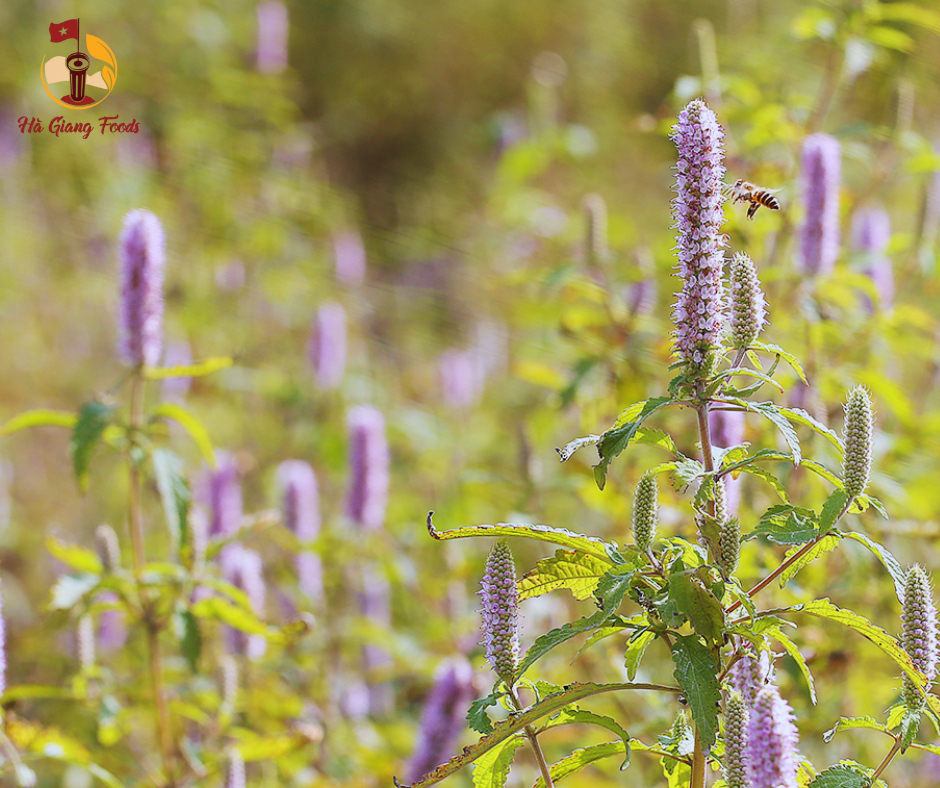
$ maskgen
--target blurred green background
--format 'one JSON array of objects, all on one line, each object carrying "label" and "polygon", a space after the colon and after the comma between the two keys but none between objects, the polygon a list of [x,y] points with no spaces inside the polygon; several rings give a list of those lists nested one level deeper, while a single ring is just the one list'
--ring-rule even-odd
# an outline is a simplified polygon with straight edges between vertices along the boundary
[{"label": "blurred green background", "polygon": [[[667,131],[687,100],[704,94],[728,131],[728,180],[747,178],[780,191],[781,214],[761,211],[753,225],[728,207],[730,249],[753,255],[767,290],[771,323],[765,337],[797,354],[813,378],[807,409],[838,430],[844,392],[858,382],[870,387],[878,410],[874,491],[889,507],[890,521],[868,512],[854,524],[908,560],[937,569],[940,450],[937,229],[940,218],[940,10],[936,3],[594,0],[321,0],[287,3],[286,67],[258,59],[260,10],[253,2],[6,1],[0,17],[0,422],[34,406],[74,411],[91,397],[114,394],[124,372],[116,352],[117,238],[125,213],[141,206],[158,214],[167,231],[166,338],[187,344],[194,359],[233,354],[235,366],[194,383],[185,400],[220,447],[237,453],[248,512],[278,508],[275,467],[289,457],[311,461],[320,479],[329,596],[308,639],[251,669],[241,721],[244,729],[272,732],[307,719],[323,736],[301,750],[248,763],[249,785],[389,785],[411,753],[433,670],[448,655],[469,654],[489,687],[477,638],[476,588],[489,542],[433,543],[423,523],[432,508],[439,528],[499,521],[539,522],[625,541],[634,484],[660,458],[653,447],[633,448],[616,462],[604,492],[594,487],[588,449],[562,467],[553,448],[609,425],[623,406],[663,391],[668,380],[674,259],[669,205],[675,153]],[[45,552],[45,535],[90,546],[96,525],[109,521],[124,538],[127,484],[118,460],[100,451],[84,496],[71,476],[67,432],[44,427],[0,441],[0,564],[8,630],[8,683],[60,684],[75,673],[74,619],[47,612],[48,589],[63,569]],[[799,632],[819,685],[820,703],[814,710],[795,667],[782,660],[781,684],[797,710],[803,750],[821,766],[845,756],[876,764],[884,742],[850,732],[823,750],[820,735],[841,714],[879,714],[895,699],[898,682],[878,652],[822,625]],[[832,276],[808,281],[797,271],[794,235],[802,219],[799,146],[815,130],[841,141],[843,252]],[[44,93],[36,68],[49,53],[48,24],[74,17],[114,49],[119,81],[100,111],[61,111]],[[386,414],[393,475],[386,530],[364,545],[343,520],[347,470],[346,411],[365,402]],[[863,553],[844,548],[762,602],[828,595],[896,634],[901,626],[891,584]],[[132,773],[140,740],[129,717],[116,741],[101,742],[101,704],[32,701],[15,713],[68,731],[116,774]],[[390,654],[394,713],[382,719],[351,719],[336,696],[366,642],[381,642]],[[306,355],[311,323],[320,305],[335,300],[348,312],[349,358],[340,388],[319,388]],[[890,213],[895,303],[882,305],[850,240],[853,216],[873,204]],[[300,603],[284,541],[262,529],[249,542],[265,556],[269,619],[286,622]],[[392,628],[380,631],[359,615],[347,568],[377,560],[391,585]],[[20,133],[17,118],[63,115],[137,119],[139,134],[91,134],[89,138]],[[574,658],[577,646],[560,648],[545,678],[616,681],[625,673],[614,643]],[[469,351],[486,367],[485,383],[468,407],[448,403],[441,377],[441,354]],[[526,603],[523,648],[542,630],[591,611],[561,594]],[[665,700],[646,698],[613,709],[634,735],[655,738],[676,712]],[[587,769],[570,784],[661,784],[660,765],[638,753],[628,773]],[[609,210],[609,258],[587,255],[584,198],[600,194]],[[692,535],[691,513],[676,490],[663,490],[663,530]],[[927,762],[913,757],[888,772],[893,786],[940,784]],[[771,489],[748,477],[741,506],[744,527],[775,501]],[[338,280],[336,255],[361,243],[368,266],[363,283]],[[818,507],[827,492],[818,480],[791,469],[785,478],[795,499]],[[695,452],[695,417],[676,411],[655,426],[673,431],[681,451]],[[743,552],[745,582],[775,563],[774,547],[752,543]],[[54,764],[37,768],[42,784],[83,788],[84,773]],[[151,555],[168,550],[155,494],[147,493]],[[108,669],[127,678],[144,656],[135,636]],[[757,422],[747,424],[747,441],[773,447],[777,436]],[[539,545],[518,544],[520,572],[548,553]],[[649,662],[652,679],[668,679],[672,666],[665,650]],[[545,745],[558,758],[582,741],[567,732]],[[805,453],[833,465],[825,444],[806,434]],[[179,436],[195,481],[203,473],[198,451]],[[659,295],[635,309],[633,297],[645,282]],[[533,765],[522,759],[517,780],[534,781]],[[199,706],[198,686],[178,699]]]}]

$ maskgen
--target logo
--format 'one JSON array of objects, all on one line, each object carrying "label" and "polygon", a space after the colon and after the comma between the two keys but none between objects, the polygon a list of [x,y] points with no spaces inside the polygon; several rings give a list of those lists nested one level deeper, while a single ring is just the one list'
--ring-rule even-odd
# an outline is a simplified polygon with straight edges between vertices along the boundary
[{"label": "logo", "polygon": [[[112,92],[117,76],[117,62],[113,51],[102,39],[86,33],[85,40],[87,53],[81,50],[79,18],[53,23],[49,27],[51,43],[58,44],[76,39],[76,51],[52,57],[47,61],[44,57],[41,66],[41,78],[46,92],[53,101],[70,109],[80,110],[93,107],[101,103]],[[68,82],[68,93],[60,98],[55,96],[62,88],[50,88],[50,85]],[[66,47],[58,47],[62,52]]]}]

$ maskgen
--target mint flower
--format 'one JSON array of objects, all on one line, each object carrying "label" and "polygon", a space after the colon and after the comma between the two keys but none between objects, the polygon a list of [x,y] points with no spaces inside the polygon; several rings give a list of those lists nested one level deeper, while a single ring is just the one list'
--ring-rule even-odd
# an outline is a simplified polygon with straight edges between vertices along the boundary
[{"label": "mint flower", "polygon": [[229,753],[228,760],[228,768],[227,773],[226,788],[246,788],[246,773],[244,761],[237,747],[232,747]]},{"label": "mint flower", "polygon": [[746,758],[749,788],[797,788],[796,775],[798,763],[796,752],[798,733],[793,721],[792,709],[780,695],[778,689],[771,684],[759,691],[750,712]]},{"label": "mint flower", "polygon": [[[925,674],[929,682],[933,681],[937,673],[938,647],[937,612],[933,598],[930,580],[926,571],[921,565],[913,565],[908,570],[905,581],[902,615],[902,627],[901,644],[917,668]],[[909,678],[904,675],[902,695],[906,706],[911,710],[918,710],[923,707],[924,699]]]},{"label": "mint flower", "polygon": [[873,419],[870,397],[864,387],[858,386],[849,393],[844,409],[845,414],[843,443],[844,447],[843,477],[844,491],[850,500],[863,493],[868,484],[872,461]]},{"label": "mint flower", "polygon": [[313,321],[308,349],[308,357],[313,368],[317,384],[321,389],[330,390],[337,388],[342,381],[345,371],[347,348],[347,337],[346,314],[344,309],[339,303],[327,303],[320,307]]},{"label": "mint flower", "polygon": [[485,572],[479,593],[482,601],[482,620],[483,642],[487,659],[497,676],[508,685],[512,686],[518,661],[519,646],[517,629],[518,599],[514,561],[510,548],[505,541],[497,541],[487,559]]},{"label": "mint flower", "polygon": [[802,157],[802,182],[805,216],[800,232],[800,244],[802,271],[810,275],[826,275],[832,270],[838,255],[839,240],[840,145],[836,139],[826,134],[818,133],[804,139]]},{"label": "mint flower", "polygon": [[730,332],[732,348],[745,349],[751,346],[757,338],[766,323],[766,302],[760,284],[756,268],[750,256],[745,253],[738,253],[732,256],[730,267]]},{"label": "mint flower", "polygon": [[891,260],[887,257],[886,252],[891,236],[891,223],[887,212],[881,208],[869,208],[858,212],[853,221],[853,249],[861,256],[864,273],[870,277],[877,290],[881,308],[891,308],[895,291]]},{"label": "mint flower", "polygon": [[347,515],[353,523],[368,530],[380,529],[384,522],[389,482],[389,455],[385,432],[385,421],[381,412],[370,406],[359,406],[350,410],[348,416],[349,444],[350,484],[347,502]]},{"label": "mint flower", "polygon": [[759,655],[746,654],[733,665],[728,677],[730,686],[741,695],[748,707],[753,706],[758,693],[772,679],[772,667],[768,652],[762,650]]},{"label": "mint flower", "polygon": [[[306,462],[299,460],[287,460],[278,467],[277,480],[282,492],[284,525],[302,542],[310,542],[319,535],[321,522],[318,484],[313,468]],[[319,555],[305,546],[296,554],[295,563],[300,587],[309,598],[319,601],[323,594],[322,565]]]},{"label": "mint flower", "polygon": [[637,486],[634,501],[632,523],[634,541],[638,550],[646,551],[655,537],[655,533],[658,520],[658,491],[655,477],[650,475],[644,475]]},{"label": "mint flower", "polygon": [[161,355],[164,305],[162,294],[165,260],[165,244],[163,228],[158,218],[149,210],[133,210],[126,216],[119,240],[119,253],[121,274],[120,353],[124,360],[131,365],[157,366]]},{"label": "mint flower", "polygon": [[723,258],[722,246],[724,242],[720,229],[724,219],[722,209],[722,186],[724,173],[722,142],[724,134],[713,111],[701,100],[692,100],[680,114],[672,136],[678,150],[676,185],[677,196],[673,202],[673,215],[676,221],[679,274],[684,283],[673,311],[675,351],[694,373],[706,370],[720,344],[724,321],[723,288],[722,280]]},{"label": "mint flower", "polygon": [[725,752],[723,762],[723,769],[725,780],[729,788],[748,788],[746,756],[747,752],[749,712],[747,704],[742,696],[738,692],[733,691],[727,701],[725,711],[725,723],[724,738]]},{"label": "mint flower", "polygon": [[228,537],[234,535],[242,525],[243,505],[240,483],[240,475],[234,455],[224,451],[216,451],[216,467],[208,472],[208,496],[211,515],[208,533],[209,537]]}]

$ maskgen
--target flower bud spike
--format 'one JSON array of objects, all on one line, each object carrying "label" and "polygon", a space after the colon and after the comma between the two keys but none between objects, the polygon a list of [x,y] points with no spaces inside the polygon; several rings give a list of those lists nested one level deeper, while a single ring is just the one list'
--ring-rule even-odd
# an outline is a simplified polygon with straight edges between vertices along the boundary
[{"label": "flower bud spike", "polygon": [[[914,565],[909,568],[905,580],[902,614],[902,627],[901,644],[919,670],[925,674],[929,682],[933,681],[937,674],[938,642],[937,610],[934,602],[930,579],[924,568],[919,565]],[[924,704],[924,698],[906,674],[903,678],[902,698],[908,709],[914,711],[922,709]]]},{"label": "flower bud spike", "polygon": [[121,567],[119,541],[116,533],[110,525],[102,524],[95,529],[95,542],[98,555],[105,573],[112,573]]},{"label": "flower bud spike", "polygon": [[643,551],[648,550],[655,536],[658,519],[658,490],[655,477],[651,475],[644,475],[637,486],[634,501],[632,524],[634,541],[638,550]]},{"label": "flower bud spike", "polygon": [[748,788],[746,756],[749,713],[747,704],[743,697],[736,691],[732,691],[726,703],[725,712],[725,725],[724,738],[725,752],[723,762],[723,772],[728,788]]},{"label": "flower bud spike", "polygon": [[487,559],[485,572],[479,594],[482,600],[482,620],[483,642],[487,659],[497,676],[509,687],[513,686],[518,659],[519,646],[518,637],[518,597],[515,568],[512,553],[506,541],[497,541]]},{"label": "flower bud spike", "polygon": [[864,387],[858,386],[849,393],[845,407],[843,481],[845,493],[850,501],[863,493],[868,485],[872,461],[873,419],[870,396]]},{"label": "flower bud spike", "polygon": [[737,569],[740,553],[740,538],[741,532],[740,523],[737,517],[729,517],[721,523],[719,530],[719,536],[715,560],[723,576],[729,580]]},{"label": "flower bud spike", "polygon": [[730,268],[730,334],[732,347],[743,350],[748,348],[755,342],[766,322],[766,302],[760,284],[756,268],[750,256],[745,253],[737,253],[732,258]]},{"label": "flower bud spike", "polygon": [[796,747],[798,743],[798,733],[793,721],[793,712],[788,703],[781,697],[777,688],[770,684],[759,691],[750,712],[746,760],[750,788],[797,788],[796,774],[797,768]]}]

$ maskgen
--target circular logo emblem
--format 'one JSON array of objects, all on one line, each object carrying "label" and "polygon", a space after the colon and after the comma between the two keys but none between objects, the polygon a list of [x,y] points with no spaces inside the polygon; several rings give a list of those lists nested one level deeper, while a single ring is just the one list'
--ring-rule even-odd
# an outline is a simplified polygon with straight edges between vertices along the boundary
[{"label": "circular logo emblem", "polygon": [[101,39],[90,34],[85,34],[86,53],[78,47],[79,36],[78,19],[49,25],[52,44],[75,39],[71,44],[78,50],[66,55],[58,55],[41,61],[40,75],[44,88],[51,99],[61,106],[77,110],[86,109],[99,105],[111,92],[116,82],[118,66],[113,50]]}]

